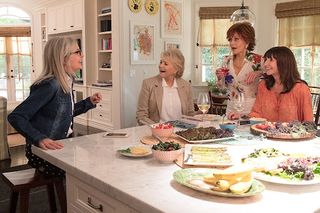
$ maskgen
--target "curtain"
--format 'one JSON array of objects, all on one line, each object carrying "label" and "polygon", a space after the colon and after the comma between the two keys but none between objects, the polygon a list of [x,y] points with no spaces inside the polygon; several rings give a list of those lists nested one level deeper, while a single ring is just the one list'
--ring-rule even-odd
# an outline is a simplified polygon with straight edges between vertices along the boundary
[{"label": "curtain", "polygon": [[312,16],[291,17],[285,18],[279,18],[279,45],[291,47],[292,46],[296,47],[309,46],[320,46],[320,15],[314,15]]},{"label": "curtain", "polygon": [[210,46],[212,47],[217,46],[227,46],[228,42],[226,38],[226,33],[229,28],[232,24],[229,20],[231,15],[236,10],[240,8],[236,7],[200,7],[199,14],[200,20],[198,38],[198,42],[201,47]]},{"label": "curtain", "polygon": [[290,47],[315,46],[320,46],[320,0],[305,0],[303,1],[299,1],[279,3],[276,6],[275,14],[279,21],[279,45],[282,45]]}]

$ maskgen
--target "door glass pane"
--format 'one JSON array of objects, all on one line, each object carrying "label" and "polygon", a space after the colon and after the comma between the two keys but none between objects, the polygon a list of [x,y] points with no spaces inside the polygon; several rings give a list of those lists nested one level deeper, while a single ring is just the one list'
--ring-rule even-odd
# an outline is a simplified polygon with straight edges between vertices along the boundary
[{"label": "door glass pane", "polygon": [[7,70],[6,72],[7,68],[6,57],[5,55],[0,55],[0,96],[8,98],[7,97]]}]

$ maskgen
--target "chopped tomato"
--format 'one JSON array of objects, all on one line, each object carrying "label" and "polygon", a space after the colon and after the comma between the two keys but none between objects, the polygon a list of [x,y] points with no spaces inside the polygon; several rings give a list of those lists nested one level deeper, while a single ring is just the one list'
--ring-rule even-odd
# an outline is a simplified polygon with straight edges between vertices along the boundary
[{"label": "chopped tomato", "polygon": [[265,130],[265,131],[270,127],[268,125],[264,124],[258,124],[257,123],[256,128],[263,130]]},{"label": "chopped tomato", "polygon": [[159,129],[169,129],[173,128],[172,124],[170,123],[162,123],[155,125],[154,128]]}]

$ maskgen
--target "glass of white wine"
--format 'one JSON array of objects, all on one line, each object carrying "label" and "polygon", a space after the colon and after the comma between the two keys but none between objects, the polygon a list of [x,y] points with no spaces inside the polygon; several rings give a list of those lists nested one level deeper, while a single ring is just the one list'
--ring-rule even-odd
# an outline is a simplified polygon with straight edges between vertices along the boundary
[{"label": "glass of white wine", "polygon": [[208,93],[204,93],[202,92],[200,93],[199,93],[197,101],[198,108],[202,111],[203,115],[202,117],[202,121],[204,120],[204,116],[206,112],[207,113],[209,109],[210,105],[210,101]]},{"label": "glass of white wine", "polygon": [[238,123],[238,127],[240,125],[240,121],[242,113],[244,109],[245,101],[244,93],[243,92],[239,92],[237,95],[235,100],[234,101],[234,108],[239,115]]}]

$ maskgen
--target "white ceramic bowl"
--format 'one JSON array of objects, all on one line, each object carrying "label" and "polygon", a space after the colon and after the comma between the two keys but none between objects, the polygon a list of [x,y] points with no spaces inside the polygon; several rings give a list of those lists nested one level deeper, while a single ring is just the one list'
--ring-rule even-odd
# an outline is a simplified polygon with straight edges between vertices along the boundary
[{"label": "white ceramic bowl", "polygon": [[233,131],[236,127],[237,125],[234,123],[222,123],[224,124],[219,124],[220,128],[225,130],[229,130]]},{"label": "white ceramic bowl", "polygon": [[179,155],[183,153],[183,149],[181,147],[180,149],[171,151],[166,151],[156,150],[152,149],[152,151],[154,158],[155,158],[161,162],[166,163],[171,163],[178,158]]},{"label": "white ceramic bowl", "polygon": [[161,128],[163,129],[159,128],[154,128],[158,125],[160,124],[154,124],[152,125],[151,126],[152,135],[154,135],[162,138],[166,138],[170,137],[173,133],[174,129],[172,125],[171,127],[167,129]]}]

